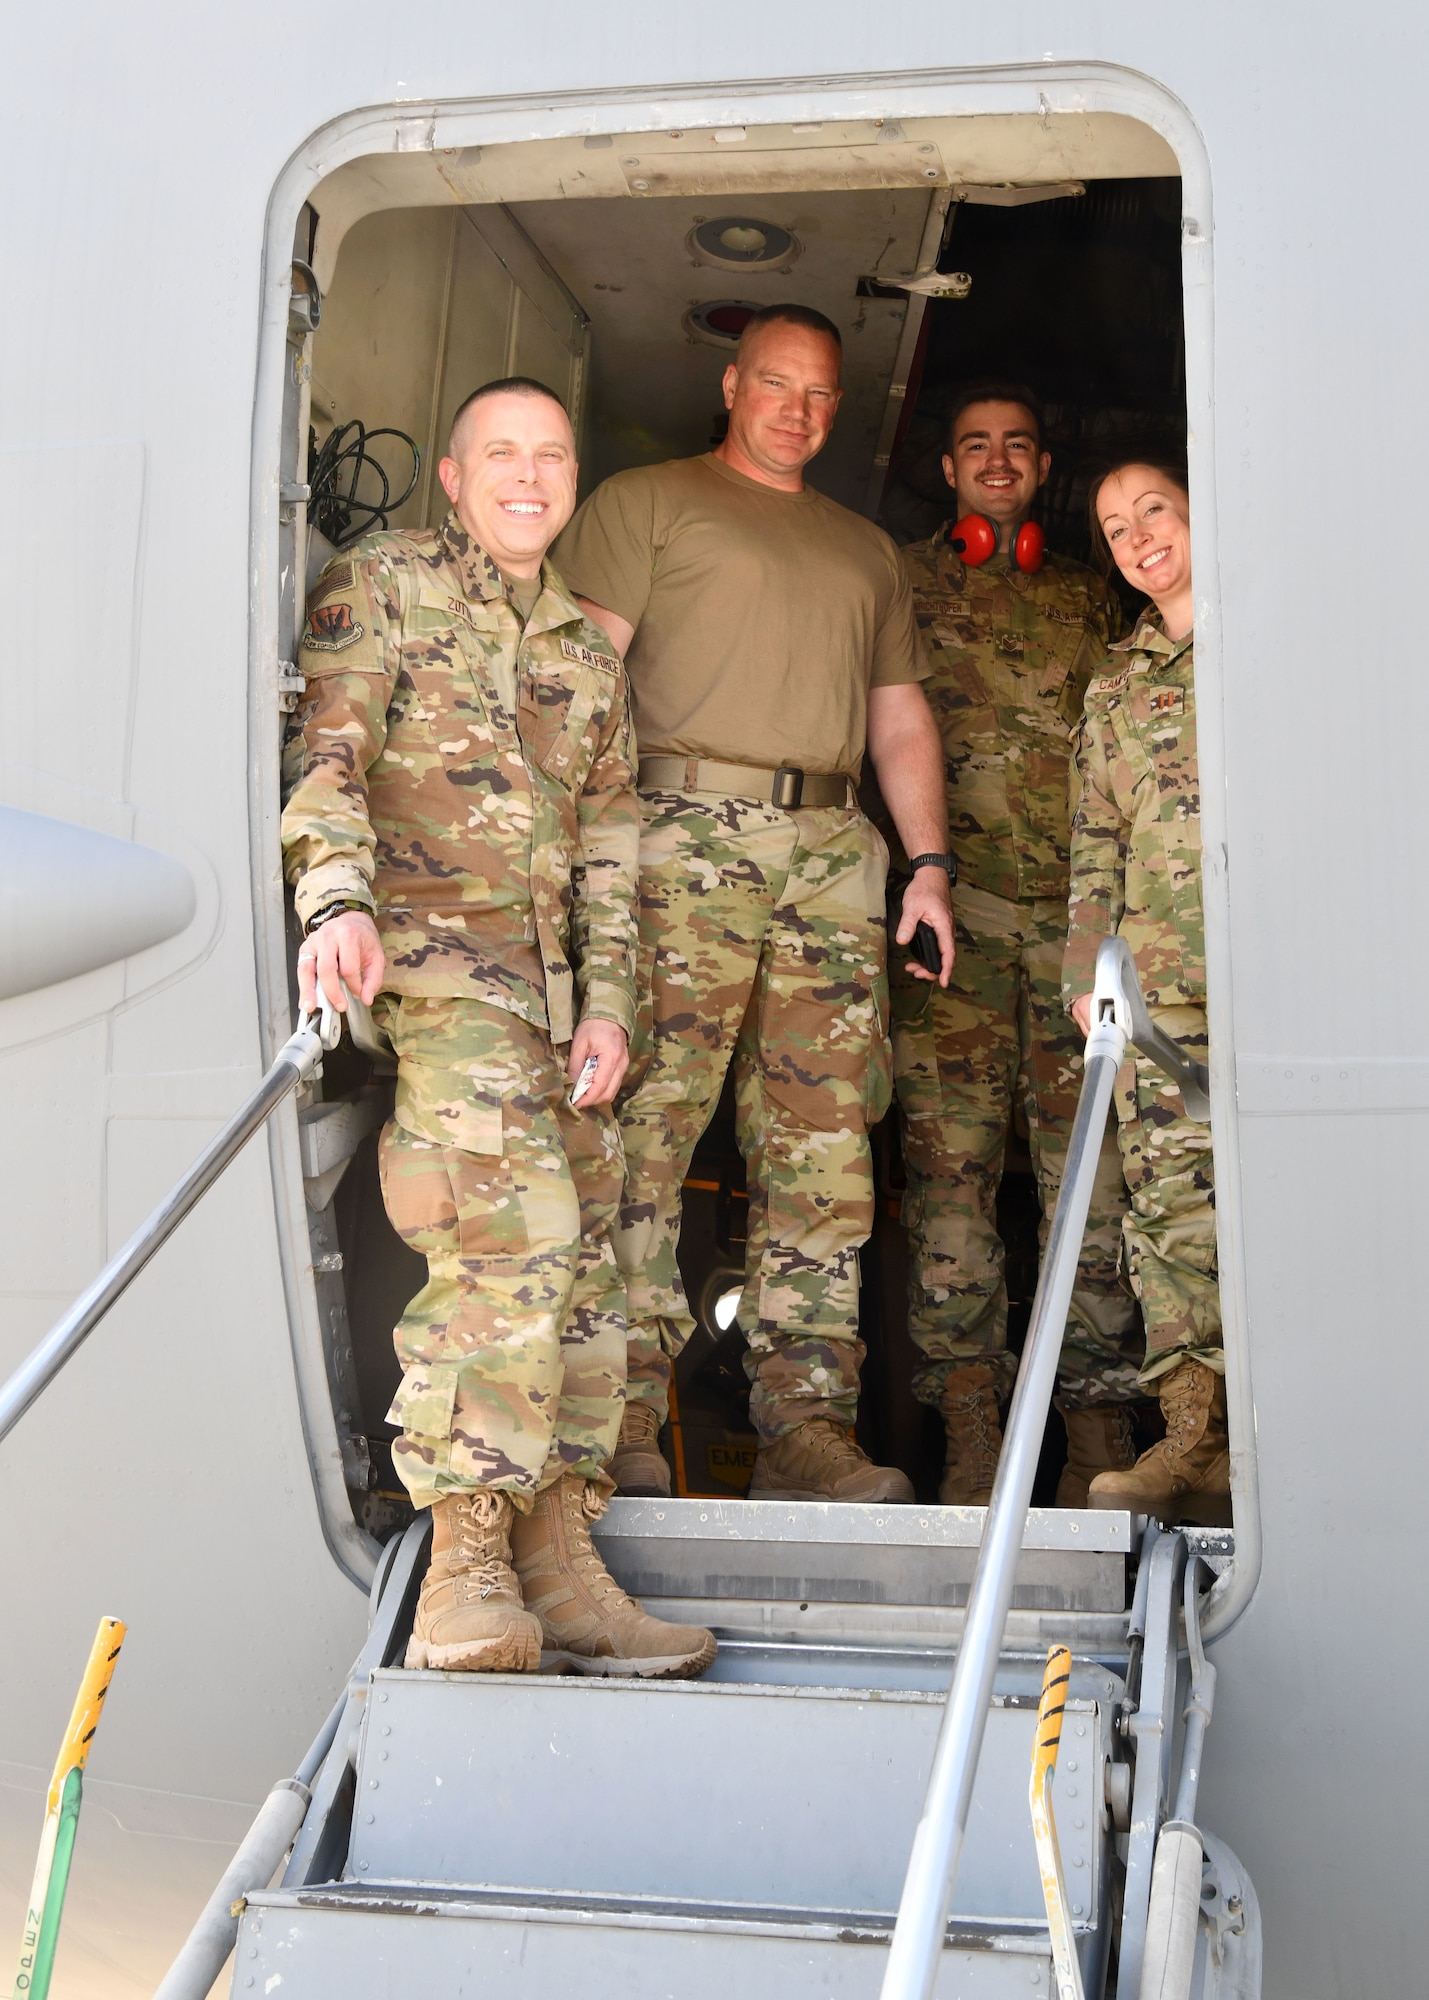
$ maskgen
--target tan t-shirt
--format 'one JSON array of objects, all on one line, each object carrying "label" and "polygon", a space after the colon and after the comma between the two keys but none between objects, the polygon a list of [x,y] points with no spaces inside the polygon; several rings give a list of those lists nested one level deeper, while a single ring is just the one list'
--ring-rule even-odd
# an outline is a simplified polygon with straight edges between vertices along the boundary
[{"label": "tan t-shirt", "polygon": [[584,503],[551,552],[569,590],[615,612],[636,628],[627,656],[639,751],[858,776],[865,744],[869,687],[917,682],[926,676],[907,577],[894,544],[881,529],[810,488],[794,494],[763,486],[707,455],[618,473]]}]

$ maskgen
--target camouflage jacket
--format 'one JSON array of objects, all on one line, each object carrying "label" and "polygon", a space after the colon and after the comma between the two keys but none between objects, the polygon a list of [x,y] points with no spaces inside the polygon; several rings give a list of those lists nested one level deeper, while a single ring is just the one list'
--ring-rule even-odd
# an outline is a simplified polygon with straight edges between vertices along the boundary
[{"label": "camouflage jacket", "polygon": [[1103,936],[1120,932],[1132,949],[1146,998],[1153,1005],[1205,1005],[1205,953],[1201,882],[1201,837],[1192,635],[1173,643],[1147,615],[1129,639],[1118,645],[1089,689],[1076,760],[1081,790],[1073,825],[1069,936],[1064,962],[1064,997],[1068,1003],[1092,987],[1097,946]]},{"label": "camouflage jacket", "polygon": [[549,561],[542,568],[542,590],[524,629],[493,564],[450,513],[440,529],[368,536],[327,565],[312,598],[298,663],[308,686],[293,719],[285,761],[284,860],[302,921],[326,902],[349,896],[374,909],[387,962],[384,988],[404,995],[478,998],[569,1040],[580,992],[583,1012],[633,1027],[638,810],[624,668],[606,635],[582,616]]},{"label": "camouflage jacket", "polygon": [[951,842],[962,881],[1009,900],[1063,899],[1068,883],[1071,751],[1087,682],[1122,627],[1119,604],[1103,581],[1081,565],[1051,553],[1036,573],[1022,574],[1005,555],[970,570],[947,544],[947,524],[931,539],[902,550],[914,587],[916,616],[932,671],[923,685],[942,734],[946,764]]}]

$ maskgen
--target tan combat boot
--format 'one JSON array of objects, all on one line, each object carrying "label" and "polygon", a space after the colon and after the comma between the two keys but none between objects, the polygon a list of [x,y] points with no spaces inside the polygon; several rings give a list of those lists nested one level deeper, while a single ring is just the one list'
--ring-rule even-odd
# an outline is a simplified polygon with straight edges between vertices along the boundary
[{"label": "tan combat boot", "polygon": [[876,1466],[856,1443],[851,1432],[830,1418],[815,1418],[806,1421],[772,1443],[760,1443],[748,1497],[877,1503],[911,1503],[915,1497],[911,1483],[899,1469]]},{"label": "tan combat boot", "polygon": [[1202,1363],[1188,1359],[1160,1379],[1159,1396],[1167,1427],[1165,1437],[1140,1457],[1130,1471],[1102,1473],[1091,1482],[1088,1503],[1092,1508],[1125,1510],[1158,1515],[1172,1521],[1224,1526],[1230,1522],[1230,1479],[1224,1378]]},{"label": "tan combat boot", "polygon": [[590,1526],[605,1508],[605,1497],[597,1483],[568,1473],[538,1494],[532,1512],[512,1523],[514,1560],[526,1604],[539,1620],[546,1648],[543,1664],[590,1674],[671,1678],[696,1677],[711,1663],[717,1648],[713,1634],[702,1628],[669,1624],[648,1615],[609,1575],[591,1541]]},{"label": "tan combat boot", "polygon": [[670,1468],[659,1448],[658,1434],[662,1421],[655,1406],[647,1401],[625,1403],[616,1449],[606,1469],[621,1494],[637,1496],[669,1497],[672,1489]]},{"label": "tan combat boot", "polygon": [[938,1495],[941,1505],[988,1506],[1002,1446],[1002,1434],[994,1370],[977,1363],[955,1367],[947,1376],[938,1402],[947,1436],[945,1468]]},{"label": "tan combat boot", "polygon": [[520,1588],[511,1566],[510,1532],[513,1508],[509,1494],[486,1488],[441,1498],[432,1507],[433,1524],[431,1554],[404,1663],[407,1668],[453,1671],[534,1671],[540,1662],[541,1626],[523,1606]]},{"label": "tan combat boot", "polygon": [[1124,1404],[1103,1405],[1088,1409],[1068,1410],[1058,1404],[1067,1431],[1067,1455],[1056,1493],[1055,1504],[1058,1508],[1081,1509],[1087,1507],[1090,1482],[1103,1472],[1124,1471],[1135,1465],[1135,1437],[1129,1408]]}]

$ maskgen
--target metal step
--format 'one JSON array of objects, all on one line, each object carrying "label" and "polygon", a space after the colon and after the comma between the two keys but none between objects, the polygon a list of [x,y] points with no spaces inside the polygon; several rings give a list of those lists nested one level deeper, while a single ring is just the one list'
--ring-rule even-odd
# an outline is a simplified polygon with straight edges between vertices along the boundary
[{"label": "metal step", "polygon": [[[250,1896],[240,1926],[231,1988],[235,2000],[276,1993],[283,2000],[393,2000],[393,1996],[440,1995],[442,2000],[548,2000],[576,1992],[584,2000],[731,2000],[877,2000],[892,1924],[875,1913],[722,1908],[715,1904],[566,1896],[516,1900],[466,1891],[444,1893],[389,1885],[331,1887]],[[935,1990],[938,2000],[1049,2000],[1054,1990],[1046,1933],[1033,1927],[951,1926]],[[611,1837],[609,1818],[594,1804],[585,1814],[569,1813],[549,1833],[575,1856],[586,1857]]]},{"label": "metal step", "polygon": [[[613,1500],[594,1531],[604,1561],[625,1588],[644,1599],[690,1601],[759,1600],[766,1604],[835,1604],[948,1608],[965,1606],[986,1517],[984,1508],[860,1505],[841,1503],[629,1498]],[[1138,1543],[1140,1522],[1128,1513],[1034,1508],[1029,1515],[1013,1599],[1014,1610],[1074,1613],[1123,1613],[1127,1604],[1127,1559]]]},{"label": "metal step", "polygon": [[[862,1911],[891,1918],[896,1908],[942,1714],[943,1694],[931,1688],[842,1688],[802,1684],[797,1659],[761,1659],[766,1674],[784,1670],[787,1681],[640,1682],[543,1676],[468,1676],[388,1671],[375,1674],[359,1744],[348,1880],[486,1887],[519,1899],[579,1892],[607,1898],[650,1897],[761,1908]],[[954,1911],[957,1920],[1040,1925],[1044,1905],[1026,1802],[1037,1694],[1031,1669],[1014,1669],[990,1714]],[[1103,1922],[1107,1867],[1103,1774],[1121,1682],[1103,1668],[1083,1663],[1074,1673],[1055,1797],[1074,1920],[1089,1929]],[[918,1678],[924,1664],[902,1662],[898,1676]]]}]

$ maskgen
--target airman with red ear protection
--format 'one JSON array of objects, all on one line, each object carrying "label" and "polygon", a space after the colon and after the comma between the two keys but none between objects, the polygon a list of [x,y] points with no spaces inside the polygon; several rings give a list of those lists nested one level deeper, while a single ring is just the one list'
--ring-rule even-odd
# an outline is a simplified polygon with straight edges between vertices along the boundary
[{"label": "airman with red ear protection", "polygon": [[[948,1504],[986,1504],[1000,1446],[1000,1408],[1012,1386],[1002,1248],[991,1219],[1015,1104],[1026,1099],[1041,1206],[1050,1218],[1075,1108],[1080,1040],[1061,1007],[1061,960],[1067,926],[1070,738],[1081,716],[1085,687],[1122,623],[1118,602],[1098,576],[1049,550],[1031,515],[1050,467],[1037,398],[1018,384],[981,383],[955,401],[942,470],[956,497],[957,517],[928,540],[903,550],[932,677],[924,684],[944,740],[959,946],[948,992],[923,993],[897,971],[893,976],[894,1050],[909,1184],[910,1330],[919,1352],[914,1393],[942,1411],[948,1446],[941,1496]],[[1125,1404],[1138,1396],[1134,1305],[1119,1276],[1124,1183],[1114,1146],[1099,1177],[1063,1350],[1058,1394],[1071,1445],[1058,1504],[1083,1505],[1090,1476],[1131,1463]]]}]

